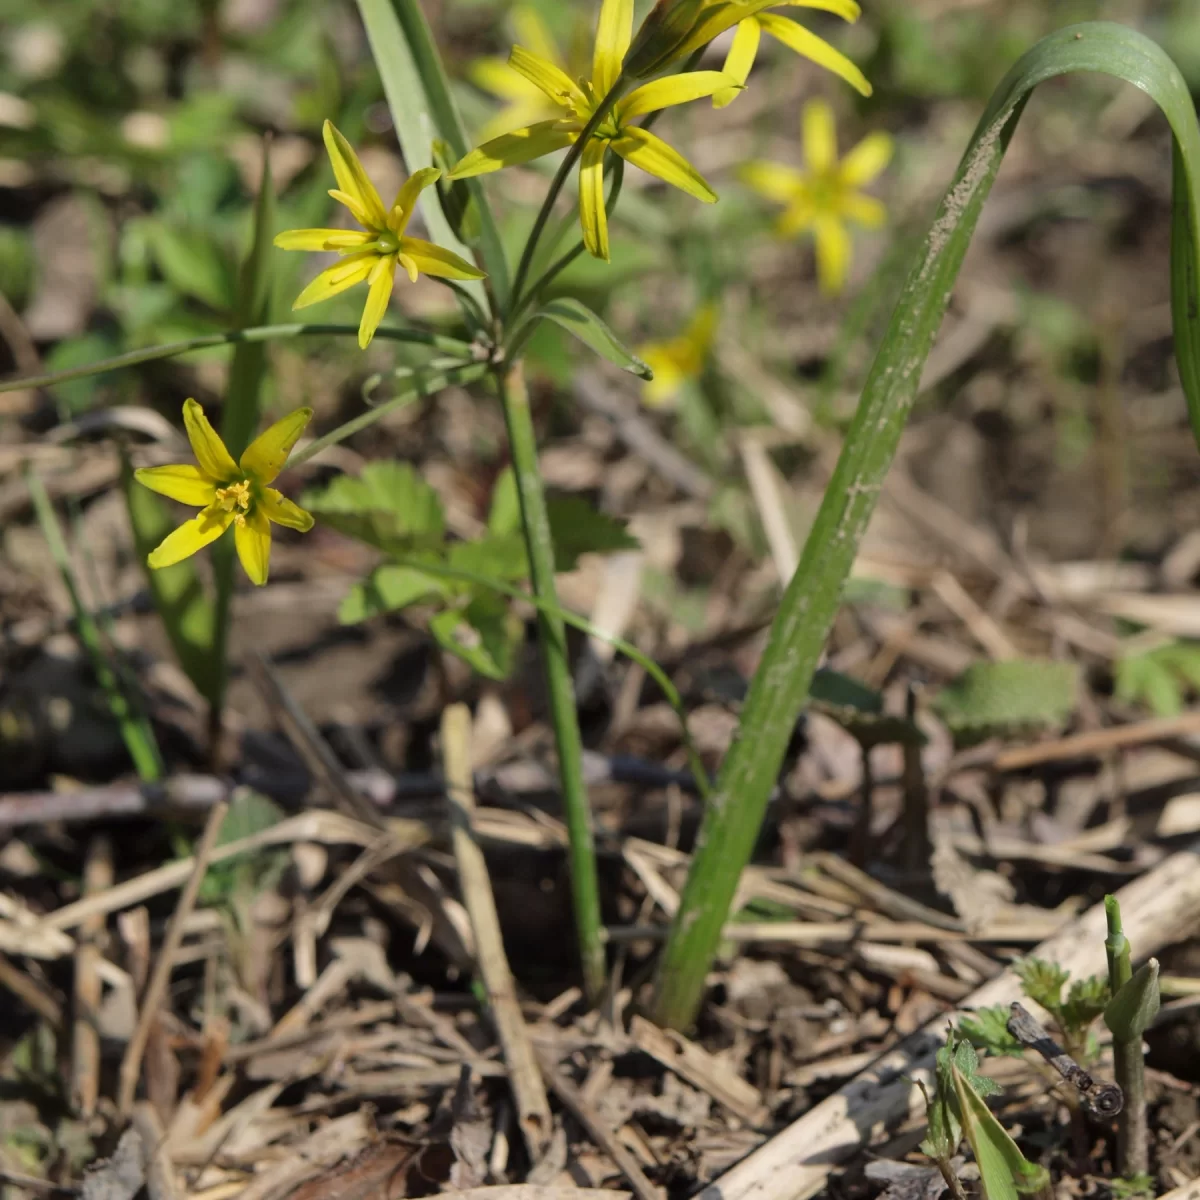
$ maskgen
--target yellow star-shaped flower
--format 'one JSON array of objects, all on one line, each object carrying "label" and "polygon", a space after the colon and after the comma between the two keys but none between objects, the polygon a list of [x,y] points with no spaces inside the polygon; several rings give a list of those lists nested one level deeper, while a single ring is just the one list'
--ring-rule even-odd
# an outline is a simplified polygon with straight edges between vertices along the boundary
[{"label": "yellow star-shaped flower", "polygon": [[[723,69],[738,85],[745,85],[758,52],[762,34],[768,34],[796,53],[839,76],[864,96],[871,96],[873,88],[859,68],[849,59],[799,23],[774,12],[763,11],[739,20]],[[772,0],[773,5],[817,9],[834,13],[852,24],[862,13],[855,0]],[[714,94],[714,107],[724,107],[737,97],[742,88],[731,87]]]},{"label": "yellow star-shaped flower", "polygon": [[644,403],[651,407],[664,407],[674,402],[684,384],[701,377],[710,357],[716,333],[717,313],[716,306],[709,302],[699,309],[684,332],[677,337],[643,345],[638,350],[638,354],[653,371],[653,379],[644,385],[642,394]]},{"label": "yellow star-shaped flower", "polygon": [[[450,180],[476,176],[533,160],[573,144],[621,75],[622,63],[632,39],[633,0],[604,0],[598,19],[591,78],[576,81],[553,62],[519,45],[513,48],[508,64],[552,101],[563,115],[536,123],[486,142],[464,157],[447,176]],[[709,204],[718,198],[696,169],[680,154],[650,132],[632,123],[635,118],[668,107],[707,97],[724,88],[739,86],[720,71],[697,71],[646,83],[618,101],[584,147],[580,161],[579,208],[584,243],[591,255],[608,261],[609,245],[604,198],[604,163],[610,149],[632,164]]]},{"label": "yellow star-shaped flower", "polygon": [[421,271],[429,276],[461,280],[483,278],[485,274],[456,254],[425,240],[407,236],[406,231],[421,192],[440,178],[440,170],[430,167],[416,171],[401,187],[390,210],[386,208],[346,138],[327,119],[322,133],[339,187],[328,194],[347,207],[362,229],[302,229],[280,233],[273,243],[284,250],[337,251],[343,260],[321,272],[303,290],[292,307],[297,310],[331,297],[366,280],[370,286],[359,330],[359,347],[367,348],[385,313],[392,292],[397,266],[403,267],[412,283]]},{"label": "yellow star-shaped flower", "polygon": [[315,524],[312,516],[270,486],[283,468],[290,451],[313,415],[310,408],[299,408],[274,424],[252,442],[236,463],[195,399],[186,400],[183,407],[184,425],[198,465],[178,464],[136,470],[137,481],[154,491],[185,504],[201,507],[202,512],[169,534],[148,557],[149,567],[157,569],[173,565],[194,554],[233,526],[238,557],[251,581],[259,586],[267,583],[271,543],[270,522],[306,533]]},{"label": "yellow star-shaped flower", "polygon": [[776,234],[787,239],[810,229],[815,239],[819,285],[826,294],[838,293],[845,284],[852,252],[847,222],[874,229],[887,220],[883,202],[858,190],[872,181],[885,169],[893,153],[893,140],[883,132],[870,133],[843,158],[838,160],[835,122],[831,107],[823,101],[811,101],[803,110],[804,170],[762,160],[743,165],[739,176],[754,190],[785,207],[776,225]]}]

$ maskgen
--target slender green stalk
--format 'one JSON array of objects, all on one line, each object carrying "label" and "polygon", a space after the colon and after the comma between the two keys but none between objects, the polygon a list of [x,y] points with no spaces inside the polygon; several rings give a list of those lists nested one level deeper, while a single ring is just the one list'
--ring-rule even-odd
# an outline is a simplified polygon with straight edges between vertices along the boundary
[{"label": "slender green stalk", "polygon": [[[589,1000],[595,1003],[603,989],[606,970],[592,820],[582,765],[582,746],[563,620],[539,608],[539,631],[551,718],[555,735],[568,836],[574,909],[585,989]],[[547,605],[559,608],[555,582],[555,556],[542,480],[538,467],[536,437],[522,371],[519,364],[504,373],[496,371],[496,381],[502,400],[516,480],[533,593]]]},{"label": "slender green stalk", "polygon": [[724,762],[715,795],[707,805],[689,875],[659,968],[654,1013],[660,1024],[683,1029],[691,1024],[702,1000],[704,982],[744,868],[756,843],[765,810],[863,535],[906,422],[927,358],[980,213],[1031,89],[1047,79],[1077,71],[1101,72],[1136,84],[1157,102],[1171,125],[1176,147],[1172,243],[1172,300],[1178,360],[1195,432],[1200,431],[1200,132],[1190,94],[1179,71],[1159,47],[1135,31],[1107,22],[1068,27],[1042,40],[1011,69],[993,95],[912,268],[866,383],[842,452],[796,572],[787,587],[742,712],[738,733]]},{"label": "slender green stalk", "polygon": [[[66,370],[0,381],[0,393],[49,386],[204,349],[247,342],[261,342],[308,336],[358,336],[359,325],[311,323],[288,323],[266,325],[199,336],[182,341],[145,348]],[[460,339],[419,330],[379,328],[374,338],[426,346],[445,353],[469,357],[472,347]]]},{"label": "slender green stalk", "polygon": [[157,782],[163,775],[161,758],[153,732],[145,716],[137,712],[121,689],[96,623],[79,593],[65,540],[56,513],[39,476],[32,468],[26,468],[25,477],[35,511],[48,547],[67,590],[74,611],[77,634],[87,653],[111,713],[118,723],[124,741],[139,777],[145,783]]},{"label": "slender green stalk", "polygon": [[414,370],[406,379],[404,387],[397,396],[366,411],[314,441],[288,459],[288,466],[293,467],[309,460],[329,447],[372,425],[388,414],[422,396],[430,395],[450,386],[461,385],[478,380],[488,373],[489,367],[483,363],[467,363],[440,370]]},{"label": "slender green stalk", "polygon": [[[522,314],[539,299],[545,290],[554,279],[584,253],[586,244],[581,240],[548,267],[535,283],[531,285],[521,300],[517,303],[509,317],[508,324],[510,331],[518,325]],[[612,159],[613,167],[610,188],[606,201],[606,215],[611,220],[620,196],[624,174],[624,160],[613,154]]]},{"label": "slender green stalk", "polygon": [[1118,1118],[1118,1170],[1121,1177],[1129,1181],[1146,1174],[1149,1168],[1149,1142],[1142,1035],[1159,1009],[1158,962],[1152,958],[1134,974],[1130,944],[1123,933],[1119,903],[1113,895],[1105,898],[1108,935],[1105,943],[1112,997],[1104,1012],[1105,1023],[1113,1035],[1114,1076],[1124,1095],[1124,1103]]},{"label": "slender green stalk", "polygon": [[627,81],[622,73],[603,98],[574,142],[569,148],[551,183],[524,247],[512,287],[510,311],[514,311],[523,299],[523,290],[537,247],[563,186],[580,158],[587,143],[606,118],[614,105],[626,89]]}]

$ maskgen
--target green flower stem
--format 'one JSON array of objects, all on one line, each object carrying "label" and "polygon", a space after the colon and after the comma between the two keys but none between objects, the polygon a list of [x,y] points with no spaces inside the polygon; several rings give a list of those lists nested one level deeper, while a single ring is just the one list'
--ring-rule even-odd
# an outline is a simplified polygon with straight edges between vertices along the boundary
[{"label": "green flower stem", "polygon": [[[1118,1121],[1117,1165],[1121,1178],[1132,1179],[1147,1172],[1149,1168],[1149,1144],[1143,1048],[1143,1029],[1140,1024],[1130,1029],[1129,1022],[1114,1019],[1110,1011],[1106,1010],[1105,1021],[1113,1035],[1114,1078],[1124,1094],[1124,1103]],[[1133,977],[1131,947],[1123,932],[1119,903],[1115,896],[1107,895],[1104,900],[1108,931],[1105,946],[1109,966],[1110,990],[1114,999]]]},{"label": "green flower stem", "polygon": [[[190,339],[141,349],[67,370],[0,381],[0,393],[50,386],[203,349],[249,342],[261,342],[307,336],[358,336],[358,325],[302,323],[289,323],[260,326],[195,337]],[[459,339],[420,330],[379,328],[374,338],[427,346],[438,351],[468,358],[472,351],[470,344]]]},{"label": "green flower stem", "polygon": [[627,82],[623,73],[603,98],[575,141],[569,148],[553,179],[524,247],[513,284],[510,299],[510,312],[515,312],[523,298],[523,290],[538,245],[563,186],[580,158],[587,143],[608,115],[627,87]]},{"label": "green flower stem", "polygon": [[79,593],[69,553],[57,516],[40,477],[32,468],[26,468],[25,477],[31,500],[48,547],[67,590],[74,612],[77,634],[89,657],[96,677],[111,713],[117,722],[139,778],[144,783],[154,783],[162,778],[163,768],[156,740],[147,718],[135,709],[121,689],[96,623]]},{"label": "green flower stem", "polygon": [[[523,313],[542,296],[545,290],[554,279],[584,253],[585,245],[581,238],[572,249],[566,252],[550,265],[538,280],[528,290],[524,296],[516,305],[508,320],[510,329],[516,328]],[[624,160],[614,155],[612,159],[610,190],[606,199],[606,215],[611,220],[621,193],[624,174]]]},{"label": "green flower stem", "polygon": [[[575,918],[586,995],[593,1004],[600,997],[605,981],[606,967],[592,820],[583,771],[581,741],[563,619],[539,608],[539,632],[552,723],[554,727],[567,828]],[[506,372],[496,371],[496,380],[502,401],[513,462],[534,595],[547,606],[558,607],[555,579],[555,557],[542,479],[538,468],[536,436],[522,372],[519,363]]]},{"label": "green flower stem", "polygon": [[1110,23],[1088,23],[1065,28],[1043,39],[1015,64],[996,89],[912,267],[869,375],[841,454],[795,574],[787,586],[742,711],[738,732],[724,761],[714,797],[707,803],[693,861],[659,968],[653,1013],[659,1024],[681,1029],[690,1026],[702,1000],[705,980],[733,902],[741,873],[749,860],[798,715],[808,697],[812,677],[840,602],[841,594],[907,420],[925,363],[983,206],[1030,92],[1041,82],[1071,72],[1100,72],[1134,83],[1153,98],[1166,115],[1175,138],[1172,238],[1172,293],[1176,354],[1195,432],[1200,436],[1200,317],[1196,309],[1200,261],[1200,130],[1186,82],[1162,50],[1136,31]]},{"label": "green flower stem", "polygon": [[406,377],[405,385],[397,396],[366,411],[314,441],[288,459],[287,467],[293,467],[308,461],[332,445],[342,442],[354,434],[372,425],[388,414],[420,397],[430,395],[449,386],[460,386],[480,379],[489,371],[485,363],[465,363],[441,369],[415,369]]}]

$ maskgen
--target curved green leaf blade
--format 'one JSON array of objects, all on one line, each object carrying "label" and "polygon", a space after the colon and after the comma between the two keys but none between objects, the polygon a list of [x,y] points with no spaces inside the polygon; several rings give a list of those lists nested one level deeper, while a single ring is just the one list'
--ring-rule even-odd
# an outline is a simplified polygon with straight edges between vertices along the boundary
[{"label": "curved green leaf blade", "polygon": [[[357,0],[409,173],[433,165],[435,139],[444,140],[458,157],[464,156],[470,147],[451,95],[441,58],[417,0]],[[483,261],[499,306],[507,303],[508,283],[506,260],[496,224],[481,186],[474,180],[468,188],[473,198]],[[472,251],[460,241],[437,199],[437,189],[429,189],[420,200],[421,209],[433,242],[470,260]],[[482,304],[486,292],[480,280],[462,282],[461,287]]]},{"label": "curved green leaf blade", "polygon": [[840,458],[796,572],[783,597],[765,651],[743,709],[739,731],[724,762],[717,791],[707,807],[698,848],[659,968],[655,1015],[661,1024],[686,1028],[694,1018],[741,872],[750,856],[798,714],[807,699],[812,676],[839,605],[843,589],[905,425],[930,350],[980,214],[1029,95],[1040,82],[1074,72],[1100,72],[1132,84],[1149,94],[1166,116],[1175,137],[1171,280],[1177,356],[1194,432],[1200,435],[1200,132],[1189,91],[1178,69],[1158,46],[1138,32],[1111,23],[1087,23],[1062,30],[1042,40],[1015,64],[995,91],[916,258],[866,383]]},{"label": "curved green leaf blade", "polygon": [[603,358],[627,371],[644,379],[653,379],[653,373],[649,366],[624,346],[609,326],[598,316],[579,301],[566,297],[549,300],[534,315],[534,319],[541,318],[549,319],[570,333]]}]

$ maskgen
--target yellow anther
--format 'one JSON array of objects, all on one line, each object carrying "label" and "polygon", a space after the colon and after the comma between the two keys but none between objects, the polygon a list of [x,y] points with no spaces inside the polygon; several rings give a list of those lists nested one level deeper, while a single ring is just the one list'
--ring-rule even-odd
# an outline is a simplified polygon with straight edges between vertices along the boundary
[{"label": "yellow anther", "polygon": [[225,511],[238,513],[237,519],[240,525],[243,519],[243,515],[249,510],[251,501],[250,491],[251,485],[248,479],[225,487],[216,489],[215,495],[218,502]]}]

